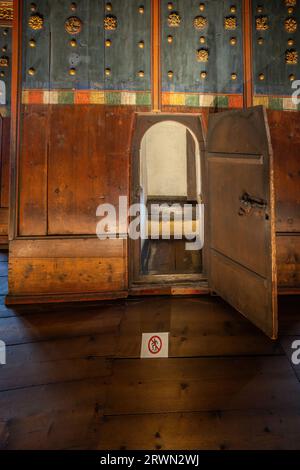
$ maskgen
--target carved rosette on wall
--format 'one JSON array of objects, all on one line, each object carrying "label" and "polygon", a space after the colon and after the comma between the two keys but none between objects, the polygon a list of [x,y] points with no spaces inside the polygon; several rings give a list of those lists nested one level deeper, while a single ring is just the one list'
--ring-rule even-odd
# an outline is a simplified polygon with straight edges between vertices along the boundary
[{"label": "carved rosette on wall", "polygon": [[269,29],[268,17],[266,16],[260,16],[256,18],[256,30],[261,31],[265,31]]},{"label": "carved rosette on wall", "polygon": [[12,1],[8,2],[4,2],[0,1],[0,21],[2,20],[8,21],[12,21],[13,19],[13,3]]},{"label": "carved rosette on wall", "polygon": [[285,5],[288,7],[292,7],[296,6],[297,2],[297,0],[283,0],[285,1]]},{"label": "carved rosette on wall", "polygon": [[294,50],[287,50],[285,56],[286,64],[291,65],[297,65],[298,63],[298,52]]},{"label": "carved rosette on wall", "polygon": [[44,20],[42,16],[38,14],[34,14],[36,15],[32,15],[29,17],[28,24],[29,28],[36,31],[43,29],[44,24]]},{"label": "carved rosette on wall", "polygon": [[117,29],[117,25],[118,25],[116,16],[111,15],[107,15],[104,19],[104,29],[107,30],[112,31]]},{"label": "carved rosette on wall", "polygon": [[298,25],[297,26],[297,21],[293,18],[287,18],[285,21],[284,25],[286,32],[292,33],[296,32]]},{"label": "carved rosette on wall", "polygon": [[81,32],[82,28],[82,22],[78,17],[72,16],[73,17],[69,17],[65,22],[65,30],[68,34],[73,35],[79,34]]},{"label": "carved rosette on wall", "polygon": [[229,16],[231,17],[226,17],[224,20],[224,26],[225,30],[236,30],[237,26],[237,18],[234,16]]},{"label": "carved rosette on wall", "polygon": [[206,18],[202,16],[198,16],[194,18],[193,25],[195,29],[200,30],[201,30],[207,27],[208,23],[207,18]]},{"label": "carved rosette on wall", "polygon": [[179,27],[181,22],[181,18],[178,12],[173,12],[169,14],[168,19],[168,26],[171,27]]},{"label": "carved rosette on wall", "polygon": [[9,61],[8,57],[1,57],[0,60],[0,67],[8,67],[9,65]]},{"label": "carved rosette on wall", "polygon": [[199,49],[197,52],[197,61],[200,62],[208,62],[209,54],[208,50],[204,49]]}]

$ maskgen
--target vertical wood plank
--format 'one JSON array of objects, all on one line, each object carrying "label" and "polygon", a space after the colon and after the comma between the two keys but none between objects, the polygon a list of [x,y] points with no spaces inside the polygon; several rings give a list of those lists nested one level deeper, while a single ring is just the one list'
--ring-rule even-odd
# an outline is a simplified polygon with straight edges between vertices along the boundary
[{"label": "vertical wood plank", "polygon": [[196,152],[194,139],[190,132],[187,129],[186,133],[187,145],[187,196],[189,201],[197,201],[197,191],[196,170],[196,163],[195,156],[196,158],[195,152]]},{"label": "vertical wood plank", "polygon": [[49,123],[48,116],[49,109],[48,105],[29,105],[22,108],[22,131],[20,136],[22,144],[20,150],[19,173],[19,233],[21,236],[42,235],[47,235],[47,162],[48,140],[48,127]]},{"label": "vertical wood plank", "polygon": [[9,168],[10,146],[10,117],[6,117],[2,119],[2,128],[1,161],[1,207],[8,208],[9,204]]},{"label": "vertical wood plank", "polygon": [[17,233],[17,202],[18,174],[17,170],[18,166],[19,142],[19,129],[20,107],[21,75],[22,40],[22,0],[16,0],[14,3],[13,28],[12,43],[12,73],[11,96],[11,148],[10,159],[11,163],[10,194],[10,204],[9,237],[11,241]]},{"label": "vertical wood plank", "polygon": [[253,94],[252,71],[252,7],[252,0],[243,0],[243,42],[244,64],[244,107],[251,107],[253,104]]},{"label": "vertical wood plank", "polygon": [[161,74],[160,72],[161,68],[160,45],[160,0],[152,0],[151,6],[152,12],[152,27],[151,31],[152,37],[152,69],[151,73],[152,77],[152,111],[156,112],[161,110]]}]

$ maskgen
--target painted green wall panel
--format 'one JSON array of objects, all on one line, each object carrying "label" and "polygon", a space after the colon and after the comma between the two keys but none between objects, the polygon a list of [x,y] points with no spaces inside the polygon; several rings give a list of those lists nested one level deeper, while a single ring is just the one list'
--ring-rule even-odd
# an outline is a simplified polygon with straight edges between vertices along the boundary
[{"label": "painted green wall panel", "polygon": [[[162,91],[186,92],[235,93],[243,93],[243,54],[242,31],[242,1],[222,0],[211,0],[204,2],[205,8],[203,12],[199,9],[200,2],[196,0],[176,0],[172,2],[174,7],[172,11],[168,10],[168,0],[162,0],[161,4],[162,38]],[[168,27],[168,15],[173,11],[178,12],[181,19],[179,27]],[[208,22],[207,28],[201,30],[194,29],[193,21],[196,16],[204,16]],[[224,19],[234,15],[237,19],[237,28],[233,31],[225,30]],[[196,56],[197,50],[202,48],[207,49],[209,53],[209,58],[207,63],[198,62]],[[230,37],[234,37],[238,40],[235,46],[230,45]],[[207,71],[207,78],[203,80],[200,76],[201,71]],[[234,4],[237,8],[236,14],[231,13],[230,8]],[[206,38],[206,43],[202,45],[199,40],[202,35]],[[168,35],[173,35],[173,42],[169,44],[167,40]],[[235,81],[231,79],[231,73],[236,73],[238,77]],[[173,79],[168,78],[168,71],[173,71]]]},{"label": "painted green wall panel", "polygon": [[[68,88],[84,89],[95,88],[103,89],[104,65],[104,43],[103,20],[103,2],[98,0],[87,0],[78,2],[76,12],[70,11],[70,2],[63,0],[52,0],[51,7],[51,37],[50,86],[55,89]],[[65,21],[72,16],[78,17],[82,23],[82,28],[79,34],[69,34],[65,29]],[[77,47],[70,47],[70,40],[76,40]],[[69,70],[74,68],[76,71],[76,76],[70,76]]]},{"label": "painted green wall panel", "polygon": [[[105,78],[105,89],[134,90],[139,91],[150,90],[151,82],[151,0],[111,0],[113,8],[111,14],[117,18],[118,26],[115,31],[105,31],[105,38],[111,40],[111,47],[105,49],[105,67],[111,69],[111,75]],[[140,49],[138,45],[140,41],[144,41],[144,49]],[[142,15],[138,10],[142,4],[144,8],[144,12]],[[144,72],[144,77],[140,78],[137,74],[141,71]]]},{"label": "painted green wall panel", "polygon": [[[23,36],[22,40],[23,62],[23,88],[49,89],[50,83],[49,79],[50,57],[50,24],[49,20],[50,14],[50,8],[51,0],[39,0],[37,4],[37,12],[44,20],[43,29],[35,31],[28,27],[28,22],[30,17],[35,14],[31,11],[30,6],[32,2],[29,0],[24,0],[23,7]],[[27,71],[32,68],[35,70],[35,76],[30,76]],[[29,42],[31,39],[35,41],[37,47],[30,47]]]},{"label": "painted green wall panel", "polygon": [[[290,76],[292,73],[300,80],[299,65],[287,65],[285,62],[285,54],[287,50],[292,49],[299,51],[300,39],[300,2],[295,6],[293,14],[289,15],[284,0],[280,0],[271,2],[262,2],[259,0],[253,0],[253,70],[254,94],[275,95],[286,95],[290,96],[292,92]],[[296,33],[290,33],[285,30],[284,24],[285,20],[290,17],[296,19],[298,26]],[[268,20],[269,29],[265,31],[256,31],[256,17],[265,16]],[[291,38],[295,40],[295,46],[289,48],[287,41]],[[259,38],[263,38],[264,42],[261,46],[257,42]],[[262,82],[258,77],[263,73],[265,78]],[[262,13],[257,12],[260,5],[263,9]]]},{"label": "painted green wall panel", "polygon": [[[37,4],[37,13],[43,17],[44,23],[43,29],[39,31],[34,31],[29,28],[28,21],[31,15],[35,14],[30,9],[30,1],[24,0],[23,39],[23,88],[30,89],[89,89],[128,90],[139,91],[150,90],[151,76],[151,0],[144,0],[144,14],[139,13],[139,8],[141,4],[139,0],[112,0],[112,12],[105,11],[106,2],[102,0],[80,0],[75,11],[70,10],[71,2],[66,0],[40,0]],[[65,29],[65,21],[72,16],[78,17],[82,23],[82,30],[77,34],[69,34]],[[118,25],[116,31],[104,31],[104,17],[109,14],[114,15],[117,19]],[[35,40],[37,46],[33,48],[28,45],[31,39]],[[77,47],[71,47],[70,39],[76,39]],[[105,47],[105,39],[111,39],[111,47]],[[36,75],[31,76],[27,73],[33,67]],[[105,76],[105,68],[109,68],[111,72],[110,76]],[[72,68],[76,70],[76,74],[72,76],[68,72]],[[138,45],[140,41],[145,42],[142,50]],[[138,76],[141,71],[145,74],[142,78]]]}]

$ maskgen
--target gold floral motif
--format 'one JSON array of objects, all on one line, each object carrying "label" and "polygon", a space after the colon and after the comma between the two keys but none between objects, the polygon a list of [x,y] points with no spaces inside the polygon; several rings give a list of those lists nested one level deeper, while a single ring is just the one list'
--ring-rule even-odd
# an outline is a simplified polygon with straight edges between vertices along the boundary
[{"label": "gold floral motif", "polygon": [[237,18],[234,16],[229,16],[231,17],[226,17],[224,20],[224,26],[226,30],[235,30],[237,27]]},{"label": "gold floral motif", "polygon": [[204,49],[199,49],[197,52],[197,61],[200,62],[208,62],[209,54],[208,50]]},{"label": "gold floral motif", "polygon": [[44,22],[43,17],[40,15],[31,15],[28,21],[28,25],[30,29],[35,30],[40,30],[43,28]]},{"label": "gold floral motif", "polygon": [[112,30],[116,30],[117,26],[117,19],[115,16],[111,15],[107,15],[104,19],[104,29],[112,31]]},{"label": "gold floral motif", "polygon": [[296,6],[297,2],[297,0],[285,0],[285,5],[288,7],[292,7]]},{"label": "gold floral motif", "polygon": [[8,67],[9,65],[9,59],[6,57],[1,57],[0,60],[0,67]]},{"label": "gold floral motif", "polygon": [[0,20],[5,20],[12,21],[13,19],[13,2],[11,1],[9,2],[0,2]]},{"label": "gold floral motif", "polygon": [[168,19],[168,26],[171,27],[178,27],[180,26],[181,20],[180,16],[177,12],[173,12],[169,14]]},{"label": "gold floral motif", "polygon": [[287,18],[285,21],[285,30],[290,33],[292,33],[296,32],[297,28],[297,21],[293,18]]},{"label": "gold floral motif", "polygon": [[81,32],[82,28],[82,22],[78,17],[72,16],[73,17],[69,17],[65,22],[65,29],[68,34],[75,35]]},{"label": "gold floral motif", "polygon": [[269,29],[268,18],[267,16],[261,16],[256,18],[256,30],[261,31],[265,31]]},{"label": "gold floral motif", "polygon": [[207,27],[208,21],[207,23],[207,18],[206,18],[202,16],[198,16],[194,18],[193,24],[195,29],[200,30],[201,30]]},{"label": "gold floral motif", "polygon": [[287,50],[285,56],[286,64],[291,65],[296,65],[298,62],[298,52],[294,50]]}]

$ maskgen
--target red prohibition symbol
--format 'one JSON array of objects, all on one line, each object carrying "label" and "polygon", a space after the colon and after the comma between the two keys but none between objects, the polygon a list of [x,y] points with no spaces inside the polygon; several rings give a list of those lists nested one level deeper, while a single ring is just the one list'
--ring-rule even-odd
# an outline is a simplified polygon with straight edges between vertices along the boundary
[{"label": "red prohibition symbol", "polygon": [[151,354],[157,354],[161,351],[162,347],[162,341],[160,337],[158,336],[153,336],[149,339],[148,344],[148,349]]}]

